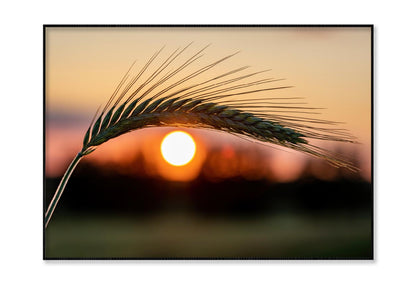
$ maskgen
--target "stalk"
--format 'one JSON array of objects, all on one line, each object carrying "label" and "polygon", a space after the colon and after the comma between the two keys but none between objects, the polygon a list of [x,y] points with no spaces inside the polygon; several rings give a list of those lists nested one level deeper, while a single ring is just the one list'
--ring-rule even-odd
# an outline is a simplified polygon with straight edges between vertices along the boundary
[{"label": "stalk", "polygon": [[80,151],[73,160],[67,169],[52,199],[45,215],[45,228],[47,228],[49,222],[55,209],[58,202],[66,186],[68,180],[78,163],[81,159],[83,155]]}]

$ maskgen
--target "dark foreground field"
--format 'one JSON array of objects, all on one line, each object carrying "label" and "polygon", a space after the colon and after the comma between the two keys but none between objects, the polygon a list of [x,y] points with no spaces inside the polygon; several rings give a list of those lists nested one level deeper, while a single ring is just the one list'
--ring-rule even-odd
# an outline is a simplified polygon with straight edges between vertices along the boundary
[{"label": "dark foreground field", "polygon": [[[360,179],[348,179],[341,176],[335,180],[325,181],[305,176],[293,183],[271,183],[265,180],[251,181],[240,179],[212,182],[201,177],[189,183],[178,183],[90,171],[94,168],[82,168],[70,181],[45,234],[45,258],[54,258],[306,258],[371,259],[373,254],[372,229],[372,185]],[[46,207],[58,184],[59,179],[46,179]]]}]

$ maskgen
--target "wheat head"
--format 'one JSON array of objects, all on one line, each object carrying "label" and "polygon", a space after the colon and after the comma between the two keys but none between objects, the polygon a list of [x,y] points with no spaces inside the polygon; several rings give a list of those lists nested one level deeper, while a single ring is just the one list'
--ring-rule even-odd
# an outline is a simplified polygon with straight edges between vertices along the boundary
[{"label": "wheat head", "polygon": [[[234,53],[202,67],[179,79],[173,79],[198,60],[207,46],[194,54],[173,70],[167,71],[178,59],[190,45],[184,48],[175,50],[149,75],[139,83],[138,82],[161,52],[163,48],[155,53],[138,73],[127,82],[134,63],[123,77],[101,112],[97,111],[84,137],[82,148],[68,168],[45,215],[45,227],[46,227],[69,178],[80,159],[94,151],[96,147],[118,136],[131,131],[148,127],[173,126],[216,129],[269,144],[291,148],[326,160],[334,166],[357,170],[354,166],[323,148],[310,144],[309,140],[313,139],[346,142],[354,142],[354,138],[346,130],[335,128],[336,122],[311,118],[317,108],[298,106],[302,97],[281,97],[277,95],[267,98],[254,98],[249,96],[255,93],[275,93],[280,90],[292,87],[290,86],[262,86],[280,81],[272,78],[258,79],[252,78],[267,71],[262,71],[242,74],[249,66],[241,67],[219,75],[215,75],[201,81],[201,75],[238,53]],[[200,80],[191,82],[195,78]]]}]

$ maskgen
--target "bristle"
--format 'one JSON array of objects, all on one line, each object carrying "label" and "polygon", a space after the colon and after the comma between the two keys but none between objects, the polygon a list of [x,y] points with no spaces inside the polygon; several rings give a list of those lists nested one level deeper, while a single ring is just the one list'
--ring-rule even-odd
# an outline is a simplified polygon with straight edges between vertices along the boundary
[{"label": "bristle", "polygon": [[[242,74],[249,66],[240,67],[196,81],[200,76],[237,54],[237,52],[205,65],[174,81],[172,79],[197,63],[208,46],[204,47],[171,70],[167,71],[168,67],[173,66],[182,56],[191,44],[183,48],[175,50],[152,72],[138,86],[134,87],[154,60],[159,56],[163,48],[156,52],[133,78],[125,85],[133,64],[124,76],[104,108],[106,110],[111,107],[104,119],[100,116],[89,134],[91,126],[85,137],[83,150],[85,151],[129,131],[154,126],[182,126],[215,129],[252,138],[259,141],[293,149],[328,160],[332,164],[350,166],[347,162],[338,159],[323,149],[313,147],[308,140],[313,139],[343,142],[354,142],[355,138],[346,131],[335,126],[340,123],[313,118],[310,116],[320,114],[316,111],[324,108],[304,106],[304,97],[275,95],[280,92],[293,86],[274,86],[264,87],[264,85],[280,82],[284,79],[267,78],[253,79],[253,78],[270,70],[259,71]],[[261,93],[268,97],[251,97],[257,93]],[[114,107],[123,102],[116,111]],[[124,89],[119,93],[124,84]],[[179,90],[174,89],[181,86]]]}]

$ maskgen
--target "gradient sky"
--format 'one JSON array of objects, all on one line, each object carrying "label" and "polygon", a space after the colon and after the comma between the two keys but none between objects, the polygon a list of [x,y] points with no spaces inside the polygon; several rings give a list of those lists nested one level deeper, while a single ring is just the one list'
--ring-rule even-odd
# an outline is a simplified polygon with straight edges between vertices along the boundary
[{"label": "gradient sky", "polygon": [[[371,126],[371,28],[193,28],[186,28],[47,28],[46,37],[46,58],[47,164],[55,162],[50,168],[67,161],[63,156],[70,155],[80,147],[83,134],[89,125],[89,121],[99,105],[104,105],[123,75],[135,59],[140,67],[150,58],[155,51],[166,45],[165,55],[192,42],[191,54],[210,43],[202,62],[210,62],[238,51],[242,52],[219,67],[220,71],[248,65],[254,70],[272,69],[266,77],[285,78],[284,84],[296,87],[284,91],[285,95],[305,97],[310,106],[325,108],[319,118],[329,120],[344,122],[343,126],[359,139],[360,144],[354,146],[354,150],[359,152],[364,177],[370,177]],[[295,169],[298,155],[291,155],[285,159]]]}]

